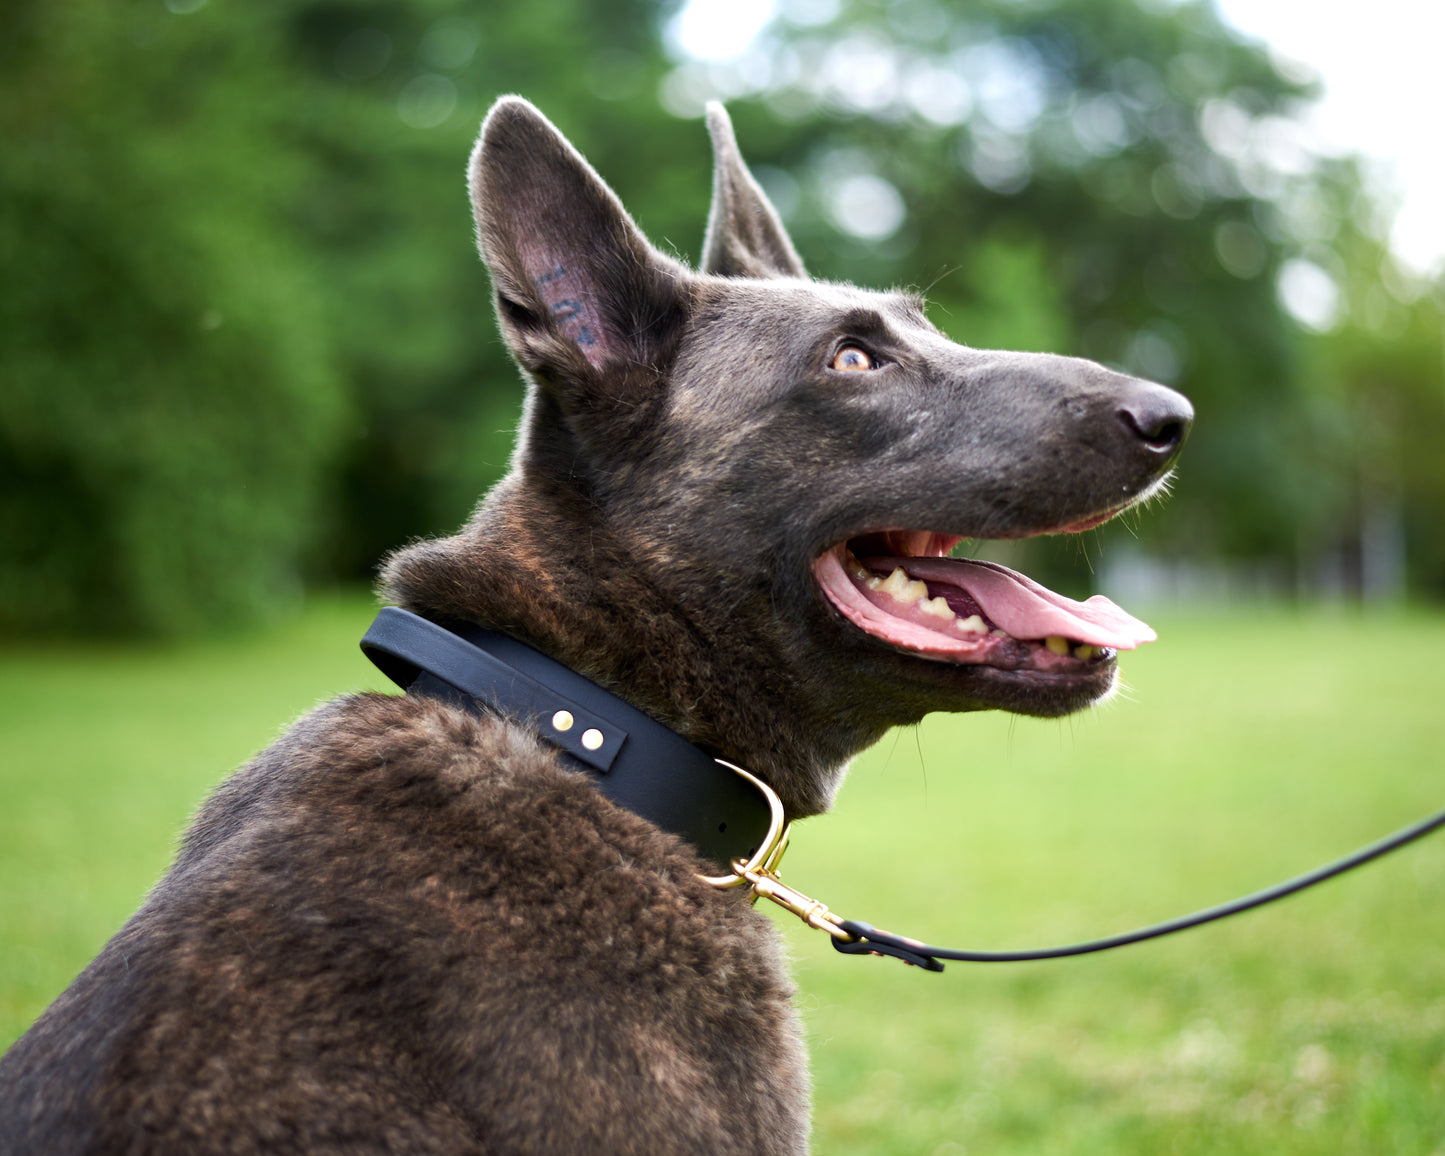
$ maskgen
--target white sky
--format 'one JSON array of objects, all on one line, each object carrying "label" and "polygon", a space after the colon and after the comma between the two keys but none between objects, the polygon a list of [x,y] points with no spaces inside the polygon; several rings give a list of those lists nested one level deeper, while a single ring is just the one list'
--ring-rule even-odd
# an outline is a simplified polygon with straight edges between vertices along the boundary
[{"label": "white sky", "polygon": [[[1285,58],[1305,65],[1322,79],[1325,92],[1310,122],[1325,146],[1375,157],[1389,176],[1400,208],[1391,240],[1397,254],[1422,273],[1445,264],[1445,75],[1445,4],[1438,0],[1214,0],[1227,19],[1242,32],[1267,42]],[[740,54],[776,13],[776,0],[689,0],[672,29],[673,43],[686,56],[717,58]],[[835,6],[832,0],[787,0],[790,16],[815,15],[825,19]]]},{"label": "white sky", "polygon": [[1323,79],[1324,95],[1310,121],[1324,142],[1337,148],[1361,153],[1389,163],[1401,205],[1392,238],[1396,253],[1421,272],[1440,265],[1445,256],[1445,82],[1442,48],[1445,44],[1445,4],[1433,0],[1215,0],[1220,10],[1237,29],[1264,40],[1287,58],[1307,65]]}]

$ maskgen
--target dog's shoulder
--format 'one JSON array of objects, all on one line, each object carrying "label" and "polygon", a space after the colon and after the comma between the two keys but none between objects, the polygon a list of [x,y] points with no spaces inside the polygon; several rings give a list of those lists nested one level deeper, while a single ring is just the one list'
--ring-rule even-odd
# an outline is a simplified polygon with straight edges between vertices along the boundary
[{"label": "dog's shoulder", "polygon": [[644,868],[681,893],[702,898],[712,894],[695,879],[702,866],[687,845],[607,801],[593,786],[588,773],[567,767],[555,749],[540,742],[533,726],[496,716],[477,716],[436,699],[363,693],[334,701],[301,718],[281,739],[221,785],[200,810],[185,838],[171,875],[186,877],[187,891],[210,874],[229,887],[284,888],[299,892],[309,885],[331,886],[345,873],[354,873],[353,888],[464,886],[470,900],[502,900],[540,889],[556,896],[593,887],[593,880]]},{"label": "dog's shoulder", "polygon": [[[146,1121],[156,1136],[192,1143],[230,1127],[247,1136],[265,1120],[304,1123],[309,1150],[350,1143],[360,1152],[397,1119],[417,1121],[410,1151],[464,1151],[499,1129],[527,1136],[574,1135],[636,1128],[624,1106],[659,1096],[674,1106],[651,1122],[679,1136],[696,1127],[696,1097],[706,1090],[748,1102],[785,1134],[807,1090],[759,1099],[749,1070],[756,1062],[801,1074],[790,995],[771,926],[734,894],[720,894],[698,879],[698,859],[682,842],[612,804],[520,725],[419,698],[360,694],[318,708],[222,785],[199,812],[172,868],[140,911],[7,1058],[12,1092],[33,1103],[59,1095],[72,1103],[72,1120],[109,1120]],[[86,1052],[45,1070],[58,1038]],[[97,1018],[97,1001],[126,1006],[126,1015]],[[82,1148],[105,1138],[74,1133]]]},{"label": "dog's shoulder", "polygon": [[303,718],[277,743],[223,784],[198,814],[163,889],[170,920],[194,920],[207,940],[224,939],[224,928],[257,922],[255,940],[286,965],[313,953],[318,976],[339,949],[371,934],[397,952],[387,984],[415,985],[418,974],[441,969],[450,985],[465,971],[470,992],[514,981],[519,973],[565,972],[570,987],[591,980],[603,988],[629,978],[667,984],[684,977],[698,996],[713,973],[774,951],[771,927],[732,895],[722,895],[699,878],[704,866],[687,844],[603,798],[583,771],[571,769],[530,728],[499,717],[479,717],[433,699],[367,694],[341,699]]}]

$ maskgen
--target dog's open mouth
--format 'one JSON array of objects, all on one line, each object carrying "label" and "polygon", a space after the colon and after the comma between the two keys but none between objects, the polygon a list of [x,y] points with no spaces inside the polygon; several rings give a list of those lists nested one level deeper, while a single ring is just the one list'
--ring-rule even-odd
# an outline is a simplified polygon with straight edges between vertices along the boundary
[{"label": "dog's open mouth", "polygon": [[1112,660],[1117,651],[1132,649],[1156,638],[1154,631],[1100,594],[1080,602],[1055,593],[1022,574],[990,562],[948,558],[948,553],[962,539],[924,531],[896,531],[863,535],[835,545],[815,561],[813,570],[828,599],[853,625],[894,648],[936,661],[1063,674]]}]

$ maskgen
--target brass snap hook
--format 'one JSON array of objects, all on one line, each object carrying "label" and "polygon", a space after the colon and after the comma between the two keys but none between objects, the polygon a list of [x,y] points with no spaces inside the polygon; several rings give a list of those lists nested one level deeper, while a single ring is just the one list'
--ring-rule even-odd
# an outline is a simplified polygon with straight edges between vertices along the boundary
[{"label": "brass snap hook", "polygon": [[763,795],[769,806],[770,822],[767,834],[760,845],[746,861],[738,860],[733,863],[734,874],[718,876],[700,876],[704,882],[721,889],[736,887],[747,881],[736,865],[740,862],[744,870],[754,871],[775,866],[786,846],[790,827],[786,822],[784,810],[779,796],[764,782],[742,768],[716,757],[715,762],[739,775]]},{"label": "brass snap hook", "polygon": [[826,905],[783,883],[778,876],[778,869],[789,842],[791,825],[787,824],[780,798],[768,785],[750,773],[722,759],[715,759],[717,763],[737,773],[762,793],[769,804],[771,819],[768,835],[749,859],[737,858],[731,863],[733,874],[728,876],[700,876],[705,882],[721,890],[749,884],[753,903],[759,898],[765,898],[791,912],[809,926],[826,932],[837,939],[850,942],[857,938],[840,928],[841,917],[831,912]]}]

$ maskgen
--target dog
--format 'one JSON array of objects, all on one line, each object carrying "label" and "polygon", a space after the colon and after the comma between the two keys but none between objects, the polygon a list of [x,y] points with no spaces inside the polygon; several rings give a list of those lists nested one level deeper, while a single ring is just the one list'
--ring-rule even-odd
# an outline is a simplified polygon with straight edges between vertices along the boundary
[{"label": "dog", "polygon": [[[1085,360],[961,347],[932,327],[917,296],[811,281],[776,213],[745,165],[722,107],[707,110],[716,166],[700,271],[654,249],[589,164],[532,105],[508,96],[486,116],[468,182],[501,330],[529,385],[512,467],[457,535],[401,548],[382,567],[384,598],[429,623],[496,631],[771,787],[788,819],[825,812],[854,753],[929,712],[995,709],[1057,717],[1103,698],[1115,683],[1117,653],[1153,635],[1102,597],[1076,604],[1005,568],[948,556],[962,538],[1013,538],[1091,528],[1163,487],[1193,418],[1183,396]],[[171,868],[137,913],[0,1063],[0,1151],[7,1153],[488,1153],[764,1154],[807,1150],[811,1084],[775,930],[688,840],[618,803],[525,712],[479,709],[459,693],[356,694],[318,708],[220,787],[198,813]]]}]

